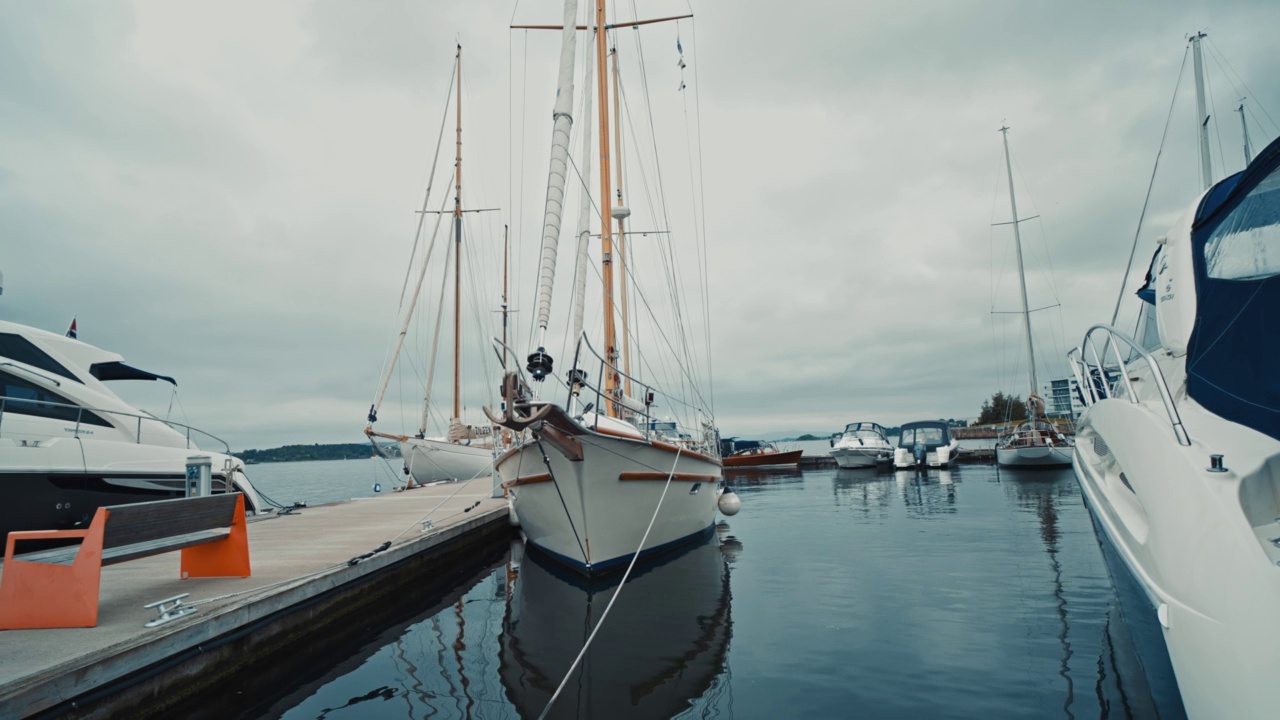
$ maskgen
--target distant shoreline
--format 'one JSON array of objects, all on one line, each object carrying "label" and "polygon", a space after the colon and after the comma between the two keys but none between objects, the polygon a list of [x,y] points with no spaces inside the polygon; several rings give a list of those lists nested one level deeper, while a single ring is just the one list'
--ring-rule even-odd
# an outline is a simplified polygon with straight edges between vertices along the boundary
[{"label": "distant shoreline", "polygon": [[[231,453],[248,464],[257,464],[277,462],[292,462],[361,459],[373,457],[374,453],[371,445],[367,443],[342,443],[336,444],[289,445],[268,449],[250,449]],[[393,444],[379,446],[388,456],[399,457],[399,447]]]}]

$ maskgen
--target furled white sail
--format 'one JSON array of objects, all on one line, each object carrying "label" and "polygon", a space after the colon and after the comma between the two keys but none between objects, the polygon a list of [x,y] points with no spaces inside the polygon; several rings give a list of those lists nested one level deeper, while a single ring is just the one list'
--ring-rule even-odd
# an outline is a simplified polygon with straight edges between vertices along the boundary
[{"label": "furled white sail", "polygon": [[548,184],[544,214],[543,236],[539,272],[537,315],[538,327],[544,331],[548,326],[555,271],[558,241],[561,227],[565,188],[568,172],[568,150],[572,120],[571,112],[573,106],[577,0],[565,0],[561,51],[557,85],[557,93],[553,113],[554,122]]},{"label": "furled white sail", "polygon": [[[580,189],[579,212],[577,230],[577,257],[573,303],[573,330],[572,341],[576,344],[582,336],[583,329],[586,286],[589,258],[589,234],[592,205],[590,194],[590,165],[592,134],[591,129],[592,109],[589,97],[584,99],[584,105],[582,131],[582,151],[579,170],[582,175]],[[584,81],[585,94],[589,95],[594,73],[594,64],[587,62]]]}]

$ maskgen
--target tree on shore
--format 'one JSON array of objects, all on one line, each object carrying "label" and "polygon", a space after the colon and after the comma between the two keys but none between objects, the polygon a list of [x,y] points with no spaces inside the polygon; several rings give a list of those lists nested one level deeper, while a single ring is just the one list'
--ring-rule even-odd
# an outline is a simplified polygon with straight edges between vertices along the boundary
[{"label": "tree on shore", "polygon": [[983,402],[982,408],[978,420],[978,424],[988,424],[1020,421],[1028,419],[1025,403],[1019,395],[1006,395],[998,391],[988,400]]}]

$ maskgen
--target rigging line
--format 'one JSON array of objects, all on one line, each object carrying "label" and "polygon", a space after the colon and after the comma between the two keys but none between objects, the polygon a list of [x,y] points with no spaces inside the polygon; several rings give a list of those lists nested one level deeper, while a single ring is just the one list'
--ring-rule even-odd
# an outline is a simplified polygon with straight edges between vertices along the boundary
[{"label": "rigging line", "polygon": [[[667,256],[662,254],[662,248],[670,246],[660,245],[655,250],[663,262],[666,273],[664,277],[667,281],[667,291],[673,297],[672,306],[675,324],[679,325],[679,309],[678,292],[675,288]],[[651,209],[651,220],[653,225],[661,227],[668,227],[669,223],[665,226],[657,221],[657,217],[652,215],[652,209],[660,203],[654,201],[652,188],[650,186],[648,173],[644,170],[646,165],[642,162],[633,163],[633,167],[639,167],[642,187]],[[645,297],[640,298],[646,304],[649,314],[671,353],[673,358],[678,360],[681,354],[677,350],[661,329],[663,324]],[[640,124],[633,122],[626,124],[636,149],[636,157],[642,161],[645,157],[640,151],[642,146],[634,129]],[[697,385],[692,376],[688,375],[686,370],[686,375],[682,376],[668,372],[664,375],[669,378],[675,376],[679,380],[683,395],[686,383],[691,383],[697,392]],[[620,85],[619,89],[623,104],[630,117],[630,107],[625,87]],[[629,268],[629,277],[633,278],[631,285],[635,293],[643,296],[640,283],[634,280],[634,270]],[[659,355],[665,368],[667,359],[665,355]],[[638,345],[639,336],[636,335]],[[688,357],[686,352],[686,363]],[[637,324],[637,334],[639,329]]]},{"label": "rigging line", "polygon": [[[1261,133],[1265,133],[1266,131],[1261,119],[1253,110],[1251,103],[1245,103],[1245,109],[1254,122],[1254,127]],[[1274,139],[1273,133],[1261,136]],[[1257,142],[1250,145],[1258,146]],[[1260,145],[1265,147],[1265,144]]]},{"label": "rigging line", "polygon": [[426,513],[418,520],[410,524],[402,531],[390,540],[393,544],[412,529],[420,525],[425,521],[441,507],[456,496],[463,490],[473,481],[490,470],[492,463],[491,463],[475,473],[471,478],[460,483],[458,488],[451,494],[442,500],[434,507]]},{"label": "rigging line", "polygon": [[[688,94],[681,91],[680,95],[683,114],[687,157],[692,201],[693,225],[693,232],[695,244],[695,256],[697,263],[699,281],[705,279],[706,275],[705,255],[698,250],[702,244],[697,221],[699,214],[699,200],[696,189],[697,185],[694,169],[693,150],[689,130]],[[704,292],[705,282],[699,282],[699,301],[704,300]],[[710,350],[708,341],[706,346],[708,365],[708,372],[710,375]],[[679,36],[679,22],[676,21],[677,43]],[[704,326],[704,337],[710,331]],[[686,87],[683,82],[683,64],[682,67],[682,87]]]},{"label": "rigging line", "polygon": [[[424,194],[422,205],[422,212],[419,216],[409,259],[406,265],[406,274],[403,282],[397,310],[397,320],[403,308],[405,295],[414,263],[413,261],[419,246],[430,195],[433,187],[436,168],[442,145],[443,136],[453,85],[453,72],[451,71],[449,84],[446,95],[446,101],[435,152],[432,162],[432,168],[428,176],[427,188]],[[393,340],[389,341],[383,364],[384,373],[390,362],[395,362],[391,358],[396,342],[393,335]],[[375,384],[375,396],[377,393],[378,384]]]},{"label": "rigging line", "polygon": [[443,217],[443,208],[448,199],[447,193],[442,199],[441,208],[442,212],[437,214],[431,240],[423,257],[421,268],[412,299],[402,315],[404,315],[400,332],[395,339],[395,350],[389,355],[389,359],[383,370],[371,409],[370,423],[380,407],[403,346],[404,339],[408,331],[412,318],[413,311],[417,304],[422,285],[436,242],[441,221]]},{"label": "rigging line", "polygon": [[577,530],[571,514],[567,507],[567,504],[559,487],[558,480],[551,465],[540,436],[535,433],[534,439],[544,464],[555,488],[558,496],[566,513],[566,518],[569,522],[572,531],[579,546],[583,558],[589,569],[589,557],[585,550],[582,540]]},{"label": "rigging line", "polygon": [[[669,230],[671,225],[664,185],[662,181],[661,162],[657,149],[656,126],[654,120],[647,78],[647,70],[644,59],[643,44],[639,31],[633,33],[637,49],[645,111],[647,115],[653,153],[654,167],[657,178],[658,196],[663,219],[662,228]],[[667,249],[669,258],[664,256],[664,269],[673,303],[673,316],[682,340],[687,338],[679,292],[679,288],[683,285],[680,281],[673,251],[673,242],[668,238],[660,238],[660,244]],[[693,365],[686,345],[683,345],[685,362]],[[635,11],[635,0],[632,0],[633,13]],[[625,94],[620,86],[620,93],[625,98]]]},{"label": "rigging line", "polygon": [[[710,405],[709,410],[714,416],[714,375],[712,367],[712,352],[711,348],[712,338],[708,252],[708,241],[706,227],[706,213],[705,170],[703,159],[703,147],[701,125],[699,65],[697,57],[698,42],[696,35],[696,17],[690,19],[693,46],[695,117],[697,140],[699,193],[702,198],[701,229],[701,246],[704,274],[702,278],[704,327],[708,371],[707,382]],[[689,15],[693,14],[691,6],[689,6]]]},{"label": "rigging line", "polygon": [[439,339],[441,327],[443,323],[443,312],[445,305],[445,296],[448,286],[449,259],[453,256],[453,244],[451,240],[447,245],[445,259],[443,265],[443,276],[440,288],[440,296],[437,306],[437,313],[433,335],[431,351],[428,360],[427,376],[424,387],[422,421],[419,430],[424,436],[429,418],[431,394],[433,389],[435,372],[438,360]]},{"label": "rigging line", "polygon": [[1022,173],[1015,154],[1011,151],[1011,162],[1023,178],[1024,189],[1034,212],[1034,216],[1040,229],[1040,233],[1044,254],[1045,266],[1047,267],[1051,283],[1051,287],[1055,302],[1060,302],[1060,298],[1047,238],[1044,232],[1044,223],[1029,182],[1025,173]]},{"label": "rigging line", "polygon": [[428,207],[429,198],[433,188],[446,124],[451,103],[454,79],[454,73],[459,58],[455,57],[455,62],[450,75],[436,149],[428,176],[428,184],[422,201],[409,262],[407,265],[398,306],[402,307],[413,263],[413,259],[419,245]]},{"label": "rigging line", "polygon": [[1178,93],[1185,70],[1187,58],[1190,51],[1189,47],[1184,50],[1184,55],[1171,101],[1159,147],[1153,166],[1151,177],[1142,208],[1125,271],[1122,277],[1122,281],[1110,324],[1114,326],[1119,313],[1132,264],[1137,248],[1155,180],[1171,120]]},{"label": "rigging line", "polygon": [[[1220,166],[1221,173],[1218,177],[1225,177],[1229,174],[1226,167],[1226,162],[1221,139],[1221,122],[1215,120],[1214,125],[1214,131],[1219,149],[1218,157]],[[1216,102],[1213,93],[1210,73],[1205,72],[1205,86],[1208,91],[1210,107],[1213,114],[1211,117],[1216,117]]]},{"label": "rigging line", "polygon": [[1275,129],[1280,132],[1280,125],[1270,115],[1262,104],[1257,100],[1260,96],[1253,92],[1251,88],[1245,82],[1242,76],[1237,72],[1211,38],[1206,37],[1209,45],[1218,55],[1223,63],[1236,77],[1249,96],[1254,98],[1255,104],[1259,107]]},{"label": "rigging line", "polygon": [[[694,395],[696,395],[699,401],[705,406],[706,402],[694,380],[689,374],[689,370],[682,364],[678,363],[678,356],[675,349],[663,330],[644,292],[640,289],[639,283],[633,282],[636,287],[637,293],[653,321],[658,334],[663,340],[671,351],[673,356],[677,358],[677,365],[682,371],[682,375],[687,377]],[[627,272],[630,274],[630,267]]]},{"label": "rigging line", "polygon": [[648,537],[664,501],[675,473],[682,449],[677,445],[676,457],[657,505],[639,545],[608,604],[568,671],[538,718],[538,720],[544,720],[588,650],[601,627],[603,626],[614,603],[620,595],[631,573]]},{"label": "rigging line", "polygon": [[[658,334],[665,342],[673,357],[677,358],[677,366],[681,371],[682,379],[687,378],[692,388],[693,392],[704,407],[706,402],[693,380],[684,364],[679,362],[679,354],[663,330],[662,325],[644,293],[640,288],[639,283],[635,282],[629,266],[628,271],[628,277],[632,277],[636,291],[654,324]],[[596,277],[603,280],[599,268],[595,268]],[[673,395],[667,397],[674,399]]]}]

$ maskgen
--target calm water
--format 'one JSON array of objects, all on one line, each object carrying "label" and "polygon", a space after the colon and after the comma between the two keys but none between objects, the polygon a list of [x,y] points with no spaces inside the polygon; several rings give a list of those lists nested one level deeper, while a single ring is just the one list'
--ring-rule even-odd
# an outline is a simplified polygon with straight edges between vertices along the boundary
[{"label": "calm water", "polygon": [[[743,511],[720,526],[715,536],[646,568],[627,584],[580,671],[553,708],[552,717],[1108,717],[1153,717],[1089,521],[1071,470],[1014,474],[986,465],[924,474],[842,470],[732,476]],[[270,715],[297,718],[537,717],[614,591],[612,582],[589,588],[517,549],[497,566],[482,568],[455,591],[457,601],[391,632],[356,657],[334,657],[330,673],[304,687],[286,688]],[[254,466],[253,477],[271,496],[283,501],[309,489],[318,497],[369,494],[378,467],[373,461]]]}]

